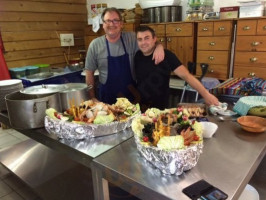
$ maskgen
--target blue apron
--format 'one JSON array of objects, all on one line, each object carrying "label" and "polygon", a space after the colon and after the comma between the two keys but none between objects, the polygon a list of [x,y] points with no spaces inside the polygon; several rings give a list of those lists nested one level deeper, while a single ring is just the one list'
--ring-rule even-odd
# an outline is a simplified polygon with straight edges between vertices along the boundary
[{"label": "blue apron", "polygon": [[134,98],[132,91],[130,88],[135,87],[135,83],[132,77],[129,58],[129,55],[126,50],[124,42],[122,37],[120,37],[122,42],[125,53],[125,54],[120,56],[114,57],[110,55],[110,51],[109,46],[107,39],[106,38],[106,42],[108,53],[108,58],[107,56],[108,64],[108,75],[107,80],[105,84],[100,84],[99,91],[99,97],[100,101],[110,104],[114,104],[116,102],[116,98],[121,97],[125,97],[129,99],[129,101],[133,102]]}]

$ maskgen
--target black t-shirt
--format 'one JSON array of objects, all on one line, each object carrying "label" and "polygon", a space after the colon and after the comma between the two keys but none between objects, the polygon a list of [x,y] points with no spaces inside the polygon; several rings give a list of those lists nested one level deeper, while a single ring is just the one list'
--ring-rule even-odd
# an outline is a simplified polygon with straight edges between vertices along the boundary
[{"label": "black t-shirt", "polygon": [[134,59],[135,65],[135,69],[137,84],[137,88],[141,96],[141,103],[149,107],[155,107],[160,109],[164,109],[168,106],[169,92],[169,85],[170,75],[172,71],[173,71],[182,64],[176,56],[175,54],[170,51],[165,49],[165,58],[162,62],[155,66],[155,61],[151,59],[153,55],[148,56],[144,56],[140,49],[136,54]]}]

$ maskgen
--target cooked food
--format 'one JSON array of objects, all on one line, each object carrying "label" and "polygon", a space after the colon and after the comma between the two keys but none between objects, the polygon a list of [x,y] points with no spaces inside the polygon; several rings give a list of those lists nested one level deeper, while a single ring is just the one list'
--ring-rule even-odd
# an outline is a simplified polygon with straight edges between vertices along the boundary
[{"label": "cooked food", "polygon": [[180,107],[187,110],[187,112],[190,118],[191,117],[201,117],[206,116],[207,112],[206,114],[206,110],[205,105],[189,104],[186,104],[178,106]]},{"label": "cooked food", "polygon": [[133,120],[132,125],[132,129],[136,136],[140,138],[143,144],[158,147],[158,148],[167,150],[174,149],[181,149],[192,144],[196,142],[202,142],[202,128],[201,124],[194,120],[189,120],[188,110],[181,107],[173,108],[162,111],[158,111],[158,109],[148,109],[145,113],[138,117]]},{"label": "cooked food", "polygon": [[72,106],[63,113],[58,113],[55,109],[51,108],[46,110],[46,114],[50,117],[54,119],[54,118],[66,121],[83,123],[104,124],[110,123],[114,121],[126,121],[130,117],[140,112],[139,104],[136,105],[132,104],[125,98],[118,98],[116,103],[112,105],[106,104],[102,102],[95,102],[91,100],[85,101],[80,104],[80,106]]}]

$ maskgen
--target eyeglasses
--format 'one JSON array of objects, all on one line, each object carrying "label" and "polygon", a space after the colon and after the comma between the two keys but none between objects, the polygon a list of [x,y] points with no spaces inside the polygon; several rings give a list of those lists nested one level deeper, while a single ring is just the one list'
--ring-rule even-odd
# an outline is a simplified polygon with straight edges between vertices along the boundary
[{"label": "eyeglasses", "polygon": [[104,20],[103,22],[106,24],[110,25],[111,23],[116,24],[118,24],[122,21],[118,19],[113,19],[115,20]]}]

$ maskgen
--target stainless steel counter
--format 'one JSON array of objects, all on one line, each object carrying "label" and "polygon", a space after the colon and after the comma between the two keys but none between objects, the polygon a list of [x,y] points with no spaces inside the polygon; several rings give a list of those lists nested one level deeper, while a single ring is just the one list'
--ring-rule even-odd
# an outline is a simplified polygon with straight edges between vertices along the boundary
[{"label": "stainless steel counter", "polygon": [[[132,194],[142,199],[176,199],[183,200],[190,199],[182,193],[182,189],[199,180],[204,179],[225,192],[229,195],[229,199],[237,199],[252,176],[265,154],[266,150],[266,133],[250,133],[243,131],[237,123],[229,121],[225,122],[219,122],[215,121],[219,127],[213,138],[204,140],[204,146],[203,153],[200,157],[198,164],[192,169],[179,176],[174,176],[162,175],[160,171],[154,167],[143,158],[139,154],[135,144],[132,131],[129,129],[123,132],[107,136],[78,141],[58,140],[54,135],[48,134],[44,128],[31,130],[18,130],[23,134],[61,154],[59,156],[65,156],[91,169],[91,173],[93,181],[94,193],[95,199],[109,199],[108,181],[118,186]],[[0,121],[9,126],[9,121],[6,113],[0,113]],[[8,151],[3,158],[9,161]],[[24,171],[21,167],[20,172]]]},{"label": "stainless steel counter", "polygon": [[[30,187],[44,200],[56,200],[60,199],[69,200],[77,199],[82,200],[89,199],[93,199],[92,174],[90,169],[92,160],[96,157],[111,149],[132,137],[134,133],[129,129],[107,136],[81,140],[68,140],[58,139],[55,135],[47,133],[47,131],[43,128],[40,129],[16,130],[31,138],[26,141],[0,151],[0,162]],[[10,126],[10,125],[7,113],[2,112],[0,115],[0,122]]]},{"label": "stainless steel counter", "polygon": [[95,199],[109,199],[108,181],[118,186],[141,199],[153,200],[172,199],[185,200],[189,199],[186,195],[182,193],[182,189],[199,180],[204,179],[228,194],[229,199],[237,199],[254,173],[265,154],[266,150],[266,133],[251,133],[243,131],[237,123],[229,121],[225,122],[218,122],[214,119],[210,119],[219,125],[219,127],[213,138],[204,140],[204,148],[197,165],[195,167],[179,176],[164,175],[148,162],[139,154],[135,144],[134,138],[127,141],[94,159],[92,163],[92,170]]},{"label": "stainless steel counter", "polygon": [[[127,140],[133,136],[131,129],[127,129],[123,131],[110,135],[102,137],[92,138],[87,139],[83,140],[69,140],[59,139],[54,135],[47,132],[44,127],[39,129],[20,130],[16,130],[32,139],[44,145],[65,155],[75,161],[86,166],[86,167],[90,167],[92,159],[113,148],[126,140]],[[10,125],[7,113],[0,112],[0,121],[9,126]]]}]

